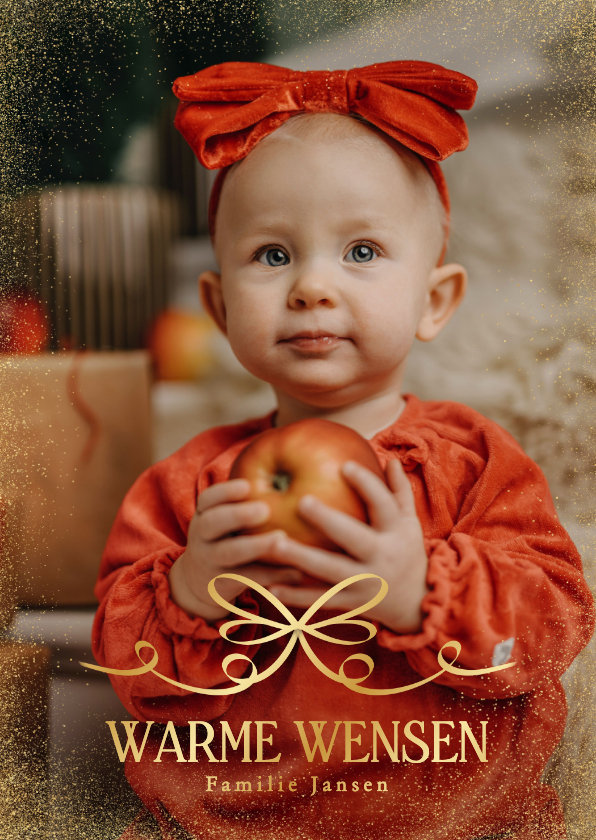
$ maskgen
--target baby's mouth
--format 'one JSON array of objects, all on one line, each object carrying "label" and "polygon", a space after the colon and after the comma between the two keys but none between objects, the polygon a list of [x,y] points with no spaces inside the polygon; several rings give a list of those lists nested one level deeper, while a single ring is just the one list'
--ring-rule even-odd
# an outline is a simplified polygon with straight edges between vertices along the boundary
[{"label": "baby's mouth", "polygon": [[335,334],[324,332],[305,331],[296,334],[286,339],[282,339],[279,343],[286,344],[302,351],[319,353],[323,351],[332,349],[336,347],[343,341],[350,340]]}]

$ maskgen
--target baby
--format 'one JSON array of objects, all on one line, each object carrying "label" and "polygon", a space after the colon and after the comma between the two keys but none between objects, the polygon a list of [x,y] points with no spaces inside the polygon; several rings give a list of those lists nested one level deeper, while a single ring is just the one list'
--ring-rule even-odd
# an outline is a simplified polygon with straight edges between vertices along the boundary
[{"label": "baby", "polygon": [[[220,271],[200,275],[201,300],[243,365],[275,390],[278,410],[264,418],[205,432],[141,476],[125,499],[106,547],[96,592],[101,603],[94,626],[94,653],[100,664],[114,670],[139,669],[134,644],[143,639],[154,646],[165,682],[152,672],[110,678],[134,719],[180,727],[150,730],[139,762],[127,754],[126,775],[167,838],[181,830],[200,838],[477,840],[481,838],[557,839],[566,837],[560,802],[539,778],[565,727],[566,705],[559,678],[593,633],[594,611],[577,552],[559,523],[544,476],[506,432],[462,404],[423,402],[400,391],[413,340],[431,341],[449,321],[465,293],[466,273],[461,265],[444,262],[450,203],[437,161],[466,146],[465,125],[454,109],[471,107],[476,85],[463,75],[421,62],[394,62],[342,73],[297,73],[265,65],[231,63],[177,81],[178,125],[203,163],[220,170],[211,199],[211,232]],[[227,479],[235,457],[260,431],[315,416],[350,426],[368,439],[387,475],[387,485],[359,464],[346,462],[343,475],[368,507],[369,525],[305,496],[299,511],[344,551],[330,552],[297,543],[278,530],[249,537],[237,532],[268,520],[267,504],[248,501],[248,481]],[[260,674],[283,653],[288,638],[258,642],[271,631],[250,622],[219,634],[230,612],[210,598],[210,580],[230,571],[256,583],[299,616],[332,586],[364,571],[385,579],[389,594],[366,614],[378,632],[355,648],[375,662],[362,694],[318,672],[300,645],[270,677],[239,693],[216,693],[246,672],[246,662],[224,666],[225,657],[239,652],[251,658]],[[252,616],[280,621],[273,602],[243,582],[226,578],[217,581],[218,594]],[[316,620],[359,608],[377,594],[377,578],[352,583],[326,601]],[[514,661],[509,669],[474,675],[442,672],[436,654],[452,639],[462,645],[457,666],[472,672]],[[309,636],[309,646],[330,671],[338,674],[346,657],[345,646]],[[362,629],[343,626],[339,638],[354,644],[363,639]],[[193,721],[203,722],[202,750]]]}]

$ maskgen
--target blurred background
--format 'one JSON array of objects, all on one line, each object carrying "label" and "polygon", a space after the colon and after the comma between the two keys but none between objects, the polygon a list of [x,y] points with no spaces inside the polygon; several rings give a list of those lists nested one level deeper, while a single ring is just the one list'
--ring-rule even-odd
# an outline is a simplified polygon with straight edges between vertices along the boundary
[{"label": "blurred background", "polygon": [[[49,750],[26,748],[11,735],[6,743],[44,782],[46,799],[14,773],[3,818],[17,825],[46,807],[44,819],[59,835],[66,815],[72,815],[71,835],[92,829],[116,837],[139,806],[123,779],[105,719],[128,719],[105,676],[91,674],[76,663],[90,659],[89,633],[96,603],[92,593],[102,548],[124,493],[141,471],[208,427],[266,413],[275,405],[269,387],[245,373],[200,309],[197,276],[215,264],[207,232],[207,202],[213,174],[203,170],[172,125],[177,102],[170,89],[174,78],[226,60],[260,60],[300,69],[334,69],[409,58],[433,61],[469,74],[479,81],[478,104],[465,116],[470,134],[470,149],[443,164],[454,206],[449,258],[463,263],[471,274],[468,298],[443,336],[414,350],[406,388],[424,398],[463,401],[505,426],[545,471],[562,518],[583,553],[587,578],[595,583],[596,451],[593,410],[596,382],[593,304],[596,243],[596,132],[594,128],[594,10],[591,3],[573,0],[515,3],[396,0],[276,0],[101,3],[88,1],[14,3],[8,5],[2,47],[7,72],[2,87],[0,243],[0,387],[2,392],[0,452],[0,621],[6,667],[0,681],[1,709],[39,726],[38,741],[49,731]],[[565,804],[571,838],[594,837],[593,791],[596,755],[592,724],[596,674],[591,647],[565,676],[571,714],[566,735],[548,771]]]}]

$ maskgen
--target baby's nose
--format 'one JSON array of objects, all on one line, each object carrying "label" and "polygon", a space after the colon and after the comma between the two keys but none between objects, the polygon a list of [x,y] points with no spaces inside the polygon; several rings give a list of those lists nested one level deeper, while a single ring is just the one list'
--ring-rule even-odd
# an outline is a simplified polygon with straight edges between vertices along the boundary
[{"label": "baby's nose", "polygon": [[300,275],[293,287],[290,293],[289,304],[292,308],[301,309],[307,309],[322,306],[333,307],[337,306],[338,300],[337,291],[331,279],[314,273],[306,272]]}]

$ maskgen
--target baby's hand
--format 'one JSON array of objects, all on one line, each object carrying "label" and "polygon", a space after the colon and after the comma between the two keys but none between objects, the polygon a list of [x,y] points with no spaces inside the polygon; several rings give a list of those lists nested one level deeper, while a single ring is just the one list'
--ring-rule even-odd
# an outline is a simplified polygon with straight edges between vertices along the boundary
[{"label": "baby's hand", "polygon": [[[388,464],[387,472],[391,491],[375,474],[358,464],[348,461],[344,466],[344,475],[365,501],[368,510],[370,526],[332,508],[312,496],[302,497],[299,508],[301,515],[317,526],[350,556],[303,545],[285,536],[278,537],[272,555],[278,562],[290,564],[311,576],[333,585],[366,570],[385,579],[389,588],[388,594],[367,616],[400,633],[415,633],[422,627],[421,602],[427,591],[426,582],[427,560],[421,526],[416,513],[413,495],[409,481],[397,459]],[[325,608],[351,610],[371,599],[378,591],[378,581],[372,579],[361,581],[346,588],[325,603]],[[271,593],[288,606],[307,608],[330,587],[291,587],[280,582],[270,587]]]},{"label": "baby's hand", "polygon": [[[250,490],[249,482],[241,478],[212,485],[199,496],[197,509],[190,523],[186,550],[173,565],[169,575],[171,597],[187,613],[200,616],[210,621],[222,618],[228,613],[211,599],[207,587],[210,580],[222,573],[234,571],[268,588],[274,583],[288,584],[299,583],[303,576],[296,568],[254,562],[269,556],[276,541],[285,535],[283,531],[273,531],[259,535],[233,536],[236,531],[265,522],[271,513],[264,502],[244,501]],[[232,580],[222,580],[217,582],[217,590],[227,601],[232,601],[245,587]]]}]

